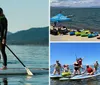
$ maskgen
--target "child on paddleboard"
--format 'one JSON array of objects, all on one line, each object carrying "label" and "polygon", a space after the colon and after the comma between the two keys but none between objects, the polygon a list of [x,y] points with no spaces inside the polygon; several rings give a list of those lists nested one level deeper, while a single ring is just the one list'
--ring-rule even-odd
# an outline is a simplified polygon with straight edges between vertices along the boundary
[{"label": "child on paddleboard", "polygon": [[70,65],[65,64],[64,66],[63,64],[64,71],[62,72],[69,72],[70,71],[69,66]]},{"label": "child on paddleboard", "polygon": [[62,76],[65,77],[72,75],[71,74],[70,70],[69,65],[65,64],[64,66],[63,64],[64,71],[63,69]]}]

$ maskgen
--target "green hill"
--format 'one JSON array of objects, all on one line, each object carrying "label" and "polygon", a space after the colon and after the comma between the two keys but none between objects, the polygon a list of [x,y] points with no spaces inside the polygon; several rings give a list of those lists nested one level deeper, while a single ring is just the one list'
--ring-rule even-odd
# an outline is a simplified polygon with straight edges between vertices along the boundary
[{"label": "green hill", "polygon": [[49,43],[49,27],[43,27],[39,28],[31,28],[27,30],[19,31],[15,33],[11,34],[7,36],[7,43],[10,44],[41,44],[39,45],[43,44],[44,44],[44,45]]},{"label": "green hill", "polygon": [[11,35],[12,33],[8,31],[7,34],[7,35]]}]

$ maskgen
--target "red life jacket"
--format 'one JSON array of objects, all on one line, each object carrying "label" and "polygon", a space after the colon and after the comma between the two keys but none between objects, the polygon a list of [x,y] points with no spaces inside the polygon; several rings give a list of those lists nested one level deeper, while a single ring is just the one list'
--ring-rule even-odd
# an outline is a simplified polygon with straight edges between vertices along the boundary
[{"label": "red life jacket", "polygon": [[89,73],[93,72],[93,70],[90,66],[88,69],[87,67],[87,72]]}]

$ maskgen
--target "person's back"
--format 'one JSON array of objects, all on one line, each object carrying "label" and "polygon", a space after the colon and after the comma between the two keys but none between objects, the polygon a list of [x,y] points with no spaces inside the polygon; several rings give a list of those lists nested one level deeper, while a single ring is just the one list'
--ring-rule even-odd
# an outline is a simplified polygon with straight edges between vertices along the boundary
[{"label": "person's back", "polygon": [[[7,20],[5,16],[3,15],[1,16],[0,17],[0,33],[1,39],[5,38],[6,39],[7,27]],[[3,34],[5,30],[5,35],[3,35]]]},{"label": "person's back", "polygon": [[86,69],[87,73],[90,73],[88,74],[93,75],[94,73],[93,68],[92,70],[92,66],[91,68],[88,64],[86,67],[88,67]]},{"label": "person's back", "polygon": [[56,63],[55,67],[59,69],[60,67],[61,69],[61,64],[60,63]]}]

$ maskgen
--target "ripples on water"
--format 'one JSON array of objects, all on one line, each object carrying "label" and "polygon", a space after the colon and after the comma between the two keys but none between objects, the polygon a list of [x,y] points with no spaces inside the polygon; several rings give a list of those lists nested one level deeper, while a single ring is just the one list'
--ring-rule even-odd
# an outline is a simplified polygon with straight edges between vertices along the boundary
[{"label": "ripples on water", "polygon": [[62,11],[62,14],[66,15],[64,16],[73,15],[72,20],[71,22],[64,22],[63,24],[68,27],[71,28],[79,28],[84,29],[82,28],[87,29],[96,30],[100,31],[100,17],[99,19],[100,15],[100,8],[56,8],[52,7],[51,10],[51,17],[56,15],[57,14],[61,11]]},{"label": "ripples on water", "polygon": [[[30,45],[32,46],[28,45],[9,45],[9,46],[12,50],[25,65],[29,68],[48,68],[48,60],[49,58],[48,53],[49,55],[48,50],[49,52],[48,47],[49,46],[38,46]],[[48,74],[43,74],[41,75],[34,75],[30,78],[26,75],[19,75],[7,76],[8,75],[1,76],[0,74],[0,85],[48,85],[49,82],[48,77],[49,77]],[[8,68],[24,68],[19,62],[10,52],[7,48],[6,51],[8,59]],[[1,62],[0,66],[2,66],[2,60],[1,58]]]},{"label": "ripples on water", "polygon": [[[16,76],[6,76],[4,77],[5,76],[2,77],[1,75],[0,80],[0,85],[48,85],[48,79],[47,81],[48,77],[48,76],[44,74],[45,75],[36,75],[31,78],[29,78],[29,77],[24,75]],[[46,81],[45,82],[45,80],[46,80]]]},{"label": "ripples on water", "polygon": [[86,79],[74,81],[70,80],[66,81],[54,80],[51,79],[50,83],[52,83],[49,85],[100,85],[100,76],[98,77],[93,78],[89,79]]}]

